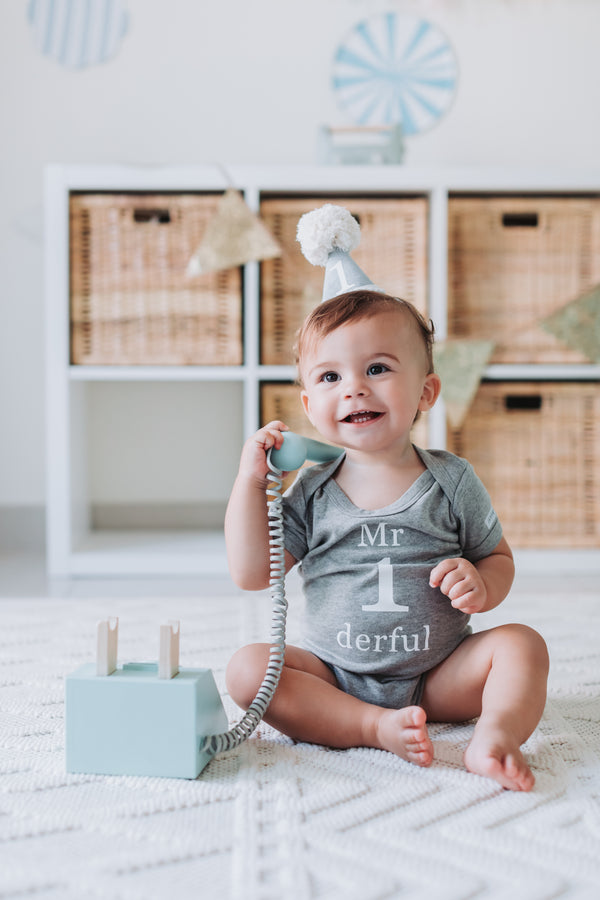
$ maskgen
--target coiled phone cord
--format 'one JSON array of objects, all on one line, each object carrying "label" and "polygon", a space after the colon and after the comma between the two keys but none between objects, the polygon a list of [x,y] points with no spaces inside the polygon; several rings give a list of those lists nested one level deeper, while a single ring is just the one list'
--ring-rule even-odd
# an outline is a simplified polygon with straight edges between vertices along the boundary
[{"label": "coiled phone cord", "polygon": [[271,643],[268,664],[264,678],[255,698],[238,724],[228,731],[220,734],[206,737],[201,747],[202,751],[213,755],[236,748],[252,734],[262,719],[277,689],[284,663],[287,609],[288,605],[285,593],[285,565],[282,496],[283,472],[272,463],[269,452],[267,459],[271,477],[267,490],[270,569],[270,592],[272,607]]}]

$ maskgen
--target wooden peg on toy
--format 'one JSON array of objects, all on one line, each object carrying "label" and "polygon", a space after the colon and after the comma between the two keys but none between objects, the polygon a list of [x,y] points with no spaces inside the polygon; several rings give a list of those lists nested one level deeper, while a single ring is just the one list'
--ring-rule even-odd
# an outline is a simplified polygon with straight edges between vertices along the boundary
[{"label": "wooden peg on toy", "polygon": [[97,628],[97,647],[96,674],[99,676],[107,676],[112,674],[117,669],[118,633],[118,617],[99,622]]},{"label": "wooden peg on toy", "polygon": [[160,645],[158,675],[159,679],[170,679],[177,675],[179,671],[179,658],[180,632],[179,621],[172,620],[165,624],[160,625]]}]

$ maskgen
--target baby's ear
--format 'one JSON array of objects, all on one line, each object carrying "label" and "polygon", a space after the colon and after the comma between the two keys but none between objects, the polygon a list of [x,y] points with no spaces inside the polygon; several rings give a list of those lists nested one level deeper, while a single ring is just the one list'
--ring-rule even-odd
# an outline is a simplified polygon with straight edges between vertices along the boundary
[{"label": "baby's ear", "polygon": [[312,425],[312,421],[310,408],[310,404],[307,392],[304,390],[302,390],[300,395],[302,404],[304,411],[307,416]]},{"label": "baby's ear", "polygon": [[432,408],[440,395],[441,387],[441,379],[436,373],[431,373],[426,376],[419,405],[419,411],[426,411]]}]

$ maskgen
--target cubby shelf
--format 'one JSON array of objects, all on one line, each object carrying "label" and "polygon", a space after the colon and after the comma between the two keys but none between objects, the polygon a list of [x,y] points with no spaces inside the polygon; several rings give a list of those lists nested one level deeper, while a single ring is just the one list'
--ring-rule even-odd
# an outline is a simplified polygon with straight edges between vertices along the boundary
[{"label": "cubby shelf", "polygon": [[[249,262],[243,269],[243,364],[239,366],[85,366],[69,364],[69,197],[72,192],[223,192],[228,186],[221,166],[171,166],[161,167],[50,165],[45,172],[45,261],[47,437],[47,556],[49,573],[54,576],[123,575],[202,575],[226,571],[224,544],[220,529],[191,531],[179,528],[142,531],[92,529],[85,460],[85,425],[86,383],[238,383],[242,396],[243,437],[257,429],[260,419],[260,387],[263,382],[294,381],[294,367],[260,364],[260,265]],[[243,192],[249,206],[258,211],[263,195],[297,195],[424,196],[428,205],[428,313],[436,323],[438,340],[446,337],[448,262],[448,200],[453,194],[574,195],[600,195],[600,172],[487,169],[432,169],[397,166],[358,167],[234,166],[227,173],[232,184]],[[491,380],[600,380],[600,366],[583,364],[537,365],[489,365],[484,376]],[[446,437],[445,413],[441,402],[429,416],[429,445],[443,448]],[[553,551],[543,555],[548,560],[561,558]],[[590,552],[582,552],[581,559],[589,566]],[[198,465],[210,465],[215,460],[203,459]]]}]

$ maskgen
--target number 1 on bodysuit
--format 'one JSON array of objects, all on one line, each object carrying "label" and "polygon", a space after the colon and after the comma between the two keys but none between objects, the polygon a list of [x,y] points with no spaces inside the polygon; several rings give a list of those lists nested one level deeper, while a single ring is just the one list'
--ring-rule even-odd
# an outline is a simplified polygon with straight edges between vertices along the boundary
[{"label": "number 1 on bodysuit", "polygon": [[393,567],[391,561],[389,557],[381,560],[378,564],[378,600],[376,604],[369,604],[361,606],[363,611],[375,611],[404,612],[408,612],[410,607],[395,603],[393,596]]}]

